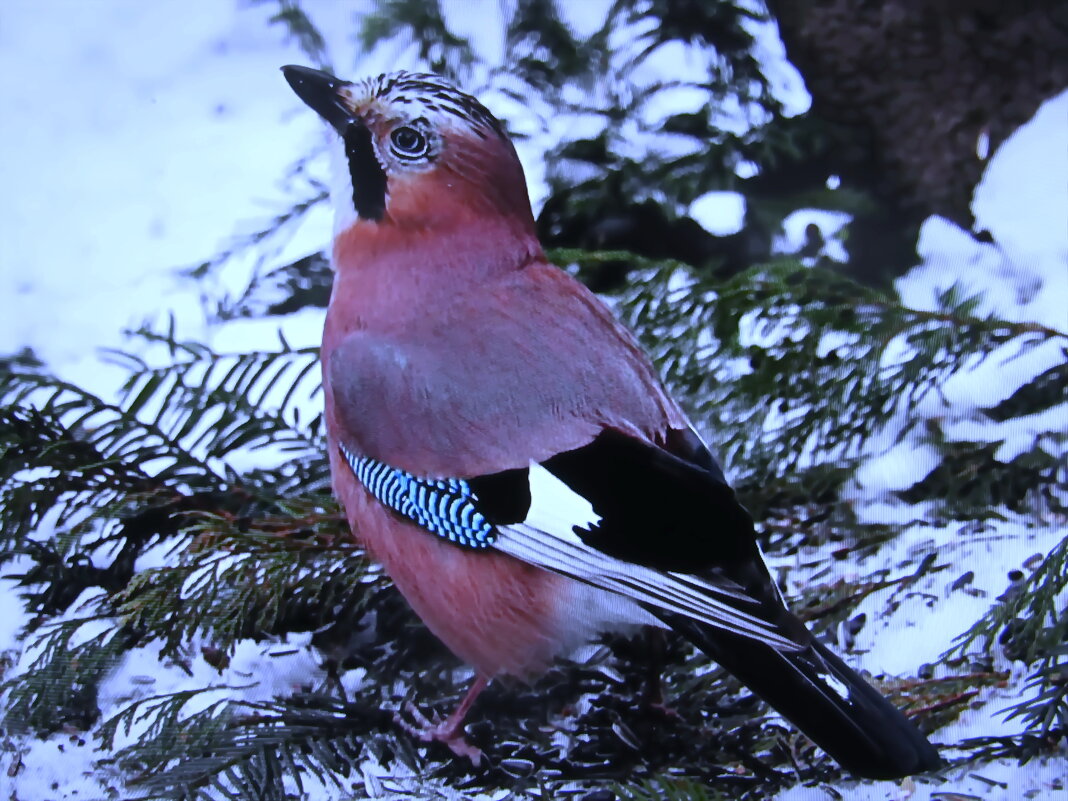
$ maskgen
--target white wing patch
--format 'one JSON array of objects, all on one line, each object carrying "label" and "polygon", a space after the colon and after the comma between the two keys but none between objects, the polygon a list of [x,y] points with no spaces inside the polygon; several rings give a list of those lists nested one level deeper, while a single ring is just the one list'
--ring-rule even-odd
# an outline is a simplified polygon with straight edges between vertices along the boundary
[{"label": "white wing patch", "polygon": [[565,483],[539,464],[531,463],[529,470],[529,482],[531,497],[531,505],[523,524],[542,531],[552,532],[559,538],[581,546],[583,542],[572,532],[575,526],[588,530],[601,521],[588,500],[568,487]]},{"label": "white wing patch", "polygon": [[531,506],[526,519],[521,523],[499,527],[500,535],[492,547],[524,561],[657,608],[682,615],[764,643],[782,651],[800,651],[802,647],[781,635],[770,623],[731,604],[756,604],[755,600],[733,587],[714,583],[688,574],[660,571],[612,557],[585,544],[573,531],[575,526],[587,529],[601,520],[589,502],[540,465],[530,464]]}]

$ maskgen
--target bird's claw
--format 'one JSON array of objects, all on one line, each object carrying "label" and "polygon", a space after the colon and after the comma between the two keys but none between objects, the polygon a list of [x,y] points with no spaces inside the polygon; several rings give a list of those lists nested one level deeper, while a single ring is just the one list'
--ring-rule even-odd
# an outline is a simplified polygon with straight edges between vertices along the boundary
[{"label": "bird's claw", "polygon": [[406,702],[404,712],[413,720],[414,724],[405,719],[399,712],[394,715],[394,722],[410,735],[423,742],[439,742],[444,744],[457,756],[469,758],[474,767],[479,767],[483,756],[482,751],[468,742],[465,737],[460,721],[452,718],[442,720],[435,712],[434,719],[429,718],[411,702]]},{"label": "bird's claw", "polygon": [[662,697],[659,701],[650,699],[647,703],[647,709],[662,716],[667,719],[672,720],[681,720],[681,716],[675,708],[666,704]]}]

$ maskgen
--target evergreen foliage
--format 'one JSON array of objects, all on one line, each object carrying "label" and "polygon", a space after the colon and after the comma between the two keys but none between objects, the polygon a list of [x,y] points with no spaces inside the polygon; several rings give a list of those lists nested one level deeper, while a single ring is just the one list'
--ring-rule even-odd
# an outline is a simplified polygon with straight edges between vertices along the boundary
[{"label": "evergreen foliage", "polygon": [[[255,353],[223,353],[165,330],[132,331],[131,352],[108,354],[129,376],[117,399],[100,398],[56,377],[26,352],[0,361],[0,563],[19,583],[31,619],[23,668],[0,673],[5,734],[24,737],[91,730],[106,760],[139,799],[291,799],[322,786],[335,798],[367,798],[392,792],[424,800],[510,788],[514,797],[695,801],[765,798],[798,781],[828,785],[842,776],[830,760],[686,644],[614,638],[581,664],[562,661],[532,688],[496,683],[480,698],[468,732],[489,763],[476,770],[441,747],[416,744],[396,723],[412,701],[448,711],[470,677],[426,630],[350,537],[330,492],[321,416],[301,415],[302,404],[319,396],[317,352],[280,341]],[[868,522],[855,512],[856,468],[904,437],[918,437],[938,454],[937,466],[898,496],[931,526],[958,526],[964,544],[1001,520],[1036,529],[1064,522],[1064,433],[1052,425],[1012,458],[998,459],[997,443],[959,441],[922,408],[947,380],[996,358],[1008,363],[1052,342],[1068,350],[1068,332],[980,314],[979,299],[948,290],[935,310],[909,308],[893,292],[857,285],[812,256],[771,257],[770,239],[787,213],[802,204],[852,210],[863,199],[775,186],[777,166],[802,162],[817,149],[820,133],[785,118],[754,55],[748,3],[614,3],[602,29],[579,41],[547,0],[519,0],[504,35],[513,68],[498,73],[449,28],[435,3],[389,0],[360,29],[368,48],[409,29],[424,62],[476,91],[486,83],[532,107],[546,122],[559,114],[597,117],[603,128],[590,138],[558,142],[546,156],[551,197],[539,222],[554,261],[605,290],[731,470],[743,500],[760,522],[764,548],[798,590],[790,605],[844,651],[864,624],[855,605],[878,592],[892,608],[932,574],[963,568],[936,552],[894,562],[884,558],[908,526]],[[1011,714],[1021,723],[1018,735],[954,743],[961,763],[997,755],[1029,759],[1058,747],[1068,731],[1067,539],[1029,565],[937,665],[876,684],[929,732],[951,721],[987,688],[1007,681],[1004,659],[1024,664],[1033,677]],[[267,699],[213,678],[197,689],[151,694],[133,689],[116,712],[101,720],[100,690],[117,664],[144,652],[191,675],[221,674],[245,642],[273,643],[284,656],[288,639],[313,646],[326,671]],[[655,210],[656,224],[680,232],[680,210],[706,191],[739,187],[751,202],[745,244],[698,234],[658,252],[653,242],[600,232],[578,240],[568,231]],[[330,277],[322,255],[263,267],[240,297],[215,299],[217,320],[285,314],[325,303]],[[945,412],[996,421],[1046,413],[1068,402],[1063,365],[1040,373],[995,407]],[[643,64],[667,43],[685,44],[705,60],[705,82],[631,83]],[[325,195],[314,183],[269,225],[190,271],[200,279],[246,249],[264,248]],[[296,0],[279,0],[277,18],[320,66],[328,63],[323,39]],[[646,112],[670,92],[682,88],[705,93],[700,111],[657,120]],[[662,651],[667,712],[657,706],[651,655]],[[739,132],[723,131],[723,106],[736,108]],[[390,779],[362,769],[369,760],[387,766]],[[749,180],[735,176],[743,161],[759,166]],[[659,149],[665,130],[687,145]]]}]

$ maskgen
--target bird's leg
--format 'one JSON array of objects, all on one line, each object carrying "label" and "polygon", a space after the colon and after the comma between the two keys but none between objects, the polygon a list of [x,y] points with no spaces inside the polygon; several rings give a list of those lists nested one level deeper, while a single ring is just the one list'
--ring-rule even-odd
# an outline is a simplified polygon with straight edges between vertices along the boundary
[{"label": "bird's leg", "polygon": [[643,702],[647,708],[658,711],[667,717],[672,718],[678,717],[678,713],[666,704],[664,694],[663,679],[662,675],[665,662],[666,643],[662,629],[646,626],[643,635],[646,641],[650,657],[647,661]]},{"label": "bird's leg", "polygon": [[411,703],[406,704],[405,711],[417,722],[413,725],[401,718],[399,714],[395,716],[396,723],[408,733],[424,742],[440,742],[445,744],[458,756],[469,758],[474,766],[479,766],[482,758],[481,750],[467,742],[463,730],[464,719],[481,691],[488,685],[489,679],[477,673],[475,679],[457,708],[447,719],[434,721],[428,718]]},{"label": "bird's leg", "polygon": [[336,691],[343,703],[347,704],[349,700],[340,676],[339,660],[332,658],[327,658],[323,665],[326,671],[326,682],[328,686]]}]

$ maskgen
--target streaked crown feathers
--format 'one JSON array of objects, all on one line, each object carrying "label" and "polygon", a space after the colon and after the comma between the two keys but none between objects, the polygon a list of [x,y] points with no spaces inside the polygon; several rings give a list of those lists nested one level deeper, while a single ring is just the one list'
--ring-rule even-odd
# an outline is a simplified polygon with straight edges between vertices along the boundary
[{"label": "streaked crown feathers", "polygon": [[436,74],[400,71],[355,81],[341,89],[354,105],[395,117],[402,109],[407,119],[426,118],[435,125],[452,128],[460,121],[481,138],[491,135],[506,136],[501,124],[488,109],[472,96],[461,91]]}]

